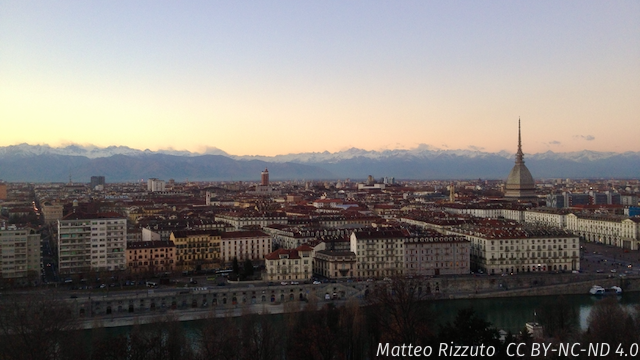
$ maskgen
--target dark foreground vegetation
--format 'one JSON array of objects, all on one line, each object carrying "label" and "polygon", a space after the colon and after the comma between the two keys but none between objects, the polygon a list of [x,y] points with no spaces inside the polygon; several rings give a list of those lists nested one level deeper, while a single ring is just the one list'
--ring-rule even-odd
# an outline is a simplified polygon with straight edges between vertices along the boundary
[{"label": "dark foreground vegetation", "polygon": [[[250,314],[237,318],[218,318],[204,319],[188,330],[170,313],[160,317],[151,325],[133,326],[129,331],[116,335],[107,333],[105,329],[79,330],[75,318],[65,304],[45,295],[13,296],[0,298],[0,360],[19,359],[173,360],[226,359],[268,360],[285,359],[347,359],[402,358],[389,352],[387,356],[379,356],[380,344],[432,346],[434,353],[430,358],[439,358],[438,349],[441,344],[492,347],[496,350],[491,359],[532,358],[530,348],[534,341],[527,331],[500,336],[497,330],[472,309],[461,310],[452,322],[442,325],[435,325],[438,314],[432,313],[420,290],[411,280],[396,279],[390,283],[377,287],[369,297],[367,306],[361,306],[355,301],[347,303],[344,307],[325,306],[320,308],[312,301],[305,303],[289,303],[299,309],[291,308],[276,322],[273,316]],[[613,349],[606,359],[629,358],[614,353],[621,344],[627,351],[640,341],[640,318],[637,311],[630,311],[620,306],[614,297],[597,302],[591,314],[587,331],[581,332],[578,327],[578,313],[563,297],[557,297],[540,307],[537,313],[538,319],[545,327],[544,342],[554,344],[565,343],[609,343]],[[506,350],[509,343],[524,343],[523,357],[508,356]],[[590,358],[586,354],[574,358]]]}]

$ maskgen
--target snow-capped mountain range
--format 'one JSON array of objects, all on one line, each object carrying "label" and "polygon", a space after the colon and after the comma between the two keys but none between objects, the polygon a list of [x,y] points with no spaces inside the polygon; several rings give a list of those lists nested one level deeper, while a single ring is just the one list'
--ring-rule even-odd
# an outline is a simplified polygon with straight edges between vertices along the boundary
[{"label": "snow-capped mountain range", "polygon": [[229,156],[222,150],[215,148],[209,148],[204,154],[194,153],[184,150],[164,150],[152,151],[148,149],[142,150],[135,149],[125,146],[111,146],[102,148],[94,145],[82,145],[74,144],[61,147],[52,147],[48,145],[30,145],[22,142],[22,144],[0,147],[0,157],[13,156],[29,156],[50,154],[54,155],[77,156],[83,156],[91,159],[107,157],[115,155],[120,155],[137,156],[155,154],[163,154],[180,156],[219,155]]},{"label": "snow-capped mountain range", "polygon": [[[92,145],[82,145],[74,144],[62,147],[52,147],[48,145],[32,145],[21,143],[23,144],[0,147],[0,157],[13,156],[29,156],[49,154],[71,156],[82,156],[92,159],[108,157],[115,155],[140,156],[155,154],[162,154],[189,157],[205,155],[221,155],[237,160],[256,160],[282,163],[286,162],[307,163],[316,163],[325,162],[332,163],[357,158],[363,158],[375,160],[386,159],[418,158],[429,159],[444,156],[451,156],[473,158],[484,158],[490,156],[496,156],[511,159],[515,157],[515,153],[504,151],[493,153],[470,150],[446,150],[433,148],[427,145],[422,145],[412,149],[401,149],[377,151],[354,148],[332,153],[327,151],[268,156],[257,155],[249,156],[243,156],[231,155],[220,149],[211,146],[203,153],[192,152],[185,150],[177,150],[167,149],[152,151],[148,149],[142,150],[135,149],[125,146],[111,146],[102,148]],[[534,154],[525,154],[525,159],[538,160],[551,160],[592,161],[601,160],[616,156],[640,156],[640,152],[628,152],[622,153],[585,151],[558,153],[550,151]]]},{"label": "snow-capped mountain range", "polygon": [[[131,181],[150,177],[198,180],[258,180],[260,171],[268,167],[272,179],[361,179],[370,174],[379,177],[388,176],[400,179],[442,179],[485,178],[496,179],[505,178],[514,164],[515,154],[504,151],[496,153],[468,150],[442,150],[423,145],[414,149],[373,151],[354,148],[338,152],[316,152],[270,156],[234,156],[214,147],[208,148],[204,153],[170,150],[151,151],[134,149],[124,146],[105,147],[73,145],[61,147],[21,144],[0,148],[0,179],[7,181],[34,181],[38,182],[67,181],[69,176],[79,179],[88,179],[93,175],[103,175],[113,182]],[[582,177],[606,177],[635,178],[640,177],[640,152],[619,153],[586,151],[560,153],[549,152],[534,154],[525,154],[525,162],[535,178]]]}]

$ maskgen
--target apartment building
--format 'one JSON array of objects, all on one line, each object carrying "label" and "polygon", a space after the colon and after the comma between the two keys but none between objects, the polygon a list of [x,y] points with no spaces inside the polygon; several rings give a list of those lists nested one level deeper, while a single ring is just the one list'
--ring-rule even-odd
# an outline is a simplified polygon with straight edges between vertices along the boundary
[{"label": "apartment building", "polygon": [[42,205],[41,211],[42,209],[42,214],[44,218],[44,222],[48,224],[55,224],[59,220],[63,218],[63,205],[57,204],[46,203]]},{"label": "apartment building", "polygon": [[279,249],[266,255],[265,257],[265,264],[268,281],[301,280],[307,280],[311,278],[313,270],[312,265],[312,258],[313,248],[305,244],[293,249]]},{"label": "apartment building", "polygon": [[221,261],[226,264],[231,263],[235,257],[241,262],[249,259],[249,260],[262,262],[266,255],[272,252],[272,242],[271,238],[267,233],[260,231],[238,231],[234,232],[225,232],[221,233]]},{"label": "apartment building", "polygon": [[251,225],[263,227],[273,224],[287,224],[288,220],[286,214],[278,212],[273,212],[263,213],[247,211],[242,211],[238,212],[232,212],[215,215],[215,221],[222,221],[230,224],[237,230],[238,230],[246,226],[251,226]]},{"label": "apartment building", "polygon": [[469,274],[470,270],[470,242],[461,236],[443,235],[436,232],[412,236],[405,239],[404,248],[405,275],[425,276],[444,275],[462,275]]},{"label": "apartment building", "polygon": [[175,269],[175,244],[170,241],[139,241],[135,242],[127,242],[126,256],[127,262],[127,269],[132,274],[150,274],[168,272],[173,272]]},{"label": "apartment building", "polygon": [[208,269],[220,268],[221,252],[221,232],[217,230],[179,230],[171,232],[170,239],[175,245],[175,258],[177,270],[184,271],[198,271]]},{"label": "apartment building", "polygon": [[385,230],[376,229],[378,230],[370,230],[354,231],[350,237],[350,250],[356,254],[357,267],[355,276],[360,277],[382,277],[403,275],[404,271],[404,244],[406,239],[409,235],[408,231],[395,229]]},{"label": "apartment building", "polygon": [[313,260],[313,273],[330,279],[342,279],[355,277],[357,264],[356,263],[356,254],[350,251],[322,250],[314,251]]},{"label": "apartment building", "polygon": [[90,271],[103,271],[124,270],[126,265],[126,251],[127,228],[126,219],[116,213],[100,213],[96,214],[70,213],[58,222],[58,256],[59,272],[63,274],[80,273]]},{"label": "apartment building", "polygon": [[566,228],[582,237],[587,241],[594,242],[599,242],[632,250],[636,250],[640,249],[640,219],[636,217],[630,218],[624,216],[620,216],[605,214],[568,214],[566,217]]},{"label": "apartment building", "polygon": [[532,227],[526,228],[513,221],[491,220],[484,219],[474,224],[467,224],[447,230],[446,234],[462,236],[471,242],[470,256],[472,270],[481,270],[491,274],[502,274],[526,272],[563,271],[580,270],[579,237],[561,229]]},{"label": "apartment building", "polygon": [[0,229],[0,277],[6,279],[26,278],[30,276],[38,278],[41,260],[40,243],[40,234],[35,233],[34,229],[26,228],[18,228],[14,226],[10,226],[5,228]]}]

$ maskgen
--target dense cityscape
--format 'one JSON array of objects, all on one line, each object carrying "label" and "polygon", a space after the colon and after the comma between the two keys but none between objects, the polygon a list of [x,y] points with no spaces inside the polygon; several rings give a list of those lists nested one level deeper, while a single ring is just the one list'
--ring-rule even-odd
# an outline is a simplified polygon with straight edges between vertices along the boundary
[{"label": "dense cityscape", "polygon": [[640,120],[640,1],[349,1],[69,1],[0,1],[0,360],[354,360],[469,357],[484,359],[628,359],[640,356]]},{"label": "dense cityscape", "polygon": [[[373,342],[372,333],[345,347],[332,349],[330,358],[344,356],[343,350],[364,358],[401,350],[376,348],[374,344],[409,342],[436,345],[449,338],[462,346],[458,321],[476,322],[485,340],[470,339],[474,345],[492,345],[493,356],[509,357],[506,347],[515,337],[554,342],[608,332],[590,323],[586,335],[581,335],[574,313],[562,295],[607,293],[609,284],[616,293],[638,290],[640,230],[640,182],[636,179],[561,179],[535,180],[526,166],[519,133],[515,163],[506,180],[461,180],[423,181],[368,177],[364,180],[314,181],[270,181],[268,168],[260,173],[255,182],[179,182],[154,178],[134,183],[109,183],[104,175],[93,176],[85,182],[51,183],[0,183],[2,284],[6,308],[36,305],[68,313],[64,319],[44,331],[103,328],[165,323],[167,332],[181,321],[195,321],[210,318],[214,325],[203,325],[218,342],[230,334],[219,334],[218,322],[239,316],[263,331],[275,331],[265,316],[307,313],[286,329],[291,340],[312,320],[329,325],[327,316],[363,317],[357,322],[379,321],[382,328]],[[471,310],[460,310],[454,323],[443,326],[436,338],[434,326],[403,323],[396,318],[374,318],[354,308],[394,308],[405,302],[412,304],[406,314],[431,323],[432,317],[421,302],[523,296],[560,294],[559,303],[540,308],[541,318],[531,317],[520,332],[499,332]],[[152,346],[149,351],[177,351],[184,357],[208,356],[204,348],[166,344],[167,348]],[[306,356],[303,350],[260,343],[274,351],[265,358]],[[630,317],[632,332],[637,334],[639,324],[616,303],[600,302]],[[8,315],[3,320],[5,341],[15,330]],[[95,339],[104,347],[121,338],[106,337]],[[557,308],[567,312],[565,321],[555,322]],[[246,350],[244,346],[228,350],[232,359]],[[94,348],[81,355],[100,358]],[[340,336],[341,327],[329,332],[326,336]],[[625,332],[631,346],[638,339]],[[261,318],[244,319],[251,314],[261,314]],[[288,346],[310,341],[297,339]]]}]

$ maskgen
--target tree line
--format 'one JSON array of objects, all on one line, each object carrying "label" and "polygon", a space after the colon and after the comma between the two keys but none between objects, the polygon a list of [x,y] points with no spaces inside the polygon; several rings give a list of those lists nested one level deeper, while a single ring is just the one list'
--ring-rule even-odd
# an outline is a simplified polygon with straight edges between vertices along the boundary
[{"label": "tree line", "polygon": [[[360,360],[381,358],[378,344],[430,346],[437,350],[440,344],[472,346],[491,346],[496,350],[491,359],[517,358],[507,354],[506,348],[509,343],[524,343],[527,347],[524,358],[530,358],[528,349],[535,340],[525,331],[501,337],[497,329],[471,308],[460,310],[453,321],[443,324],[437,322],[437,315],[432,312],[427,294],[423,294],[417,282],[411,279],[395,279],[377,286],[369,293],[363,304],[354,299],[348,301],[345,306],[320,305],[315,301],[285,303],[286,312],[280,316],[252,314],[248,313],[241,317],[207,318],[190,325],[189,332],[172,312],[159,316],[154,324],[136,325],[116,335],[98,327],[91,330],[81,330],[71,309],[66,303],[46,294],[3,296],[0,300],[0,360],[34,359],[149,360],[202,360],[206,359],[243,360],[309,359],[314,360]],[[545,327],[544,342],[554,344],[571,342],[594,343],[609,343],[614,349],[623,343],[627,350],[640,340],[640,312],[623,308],[613,297],[599,301],[592,310],[586,331],[580,331],[577,311],[563,296],[548,299],[537,311],[539,322]],[[617,354],[613,353],[606,358],[616,358]]]}]

